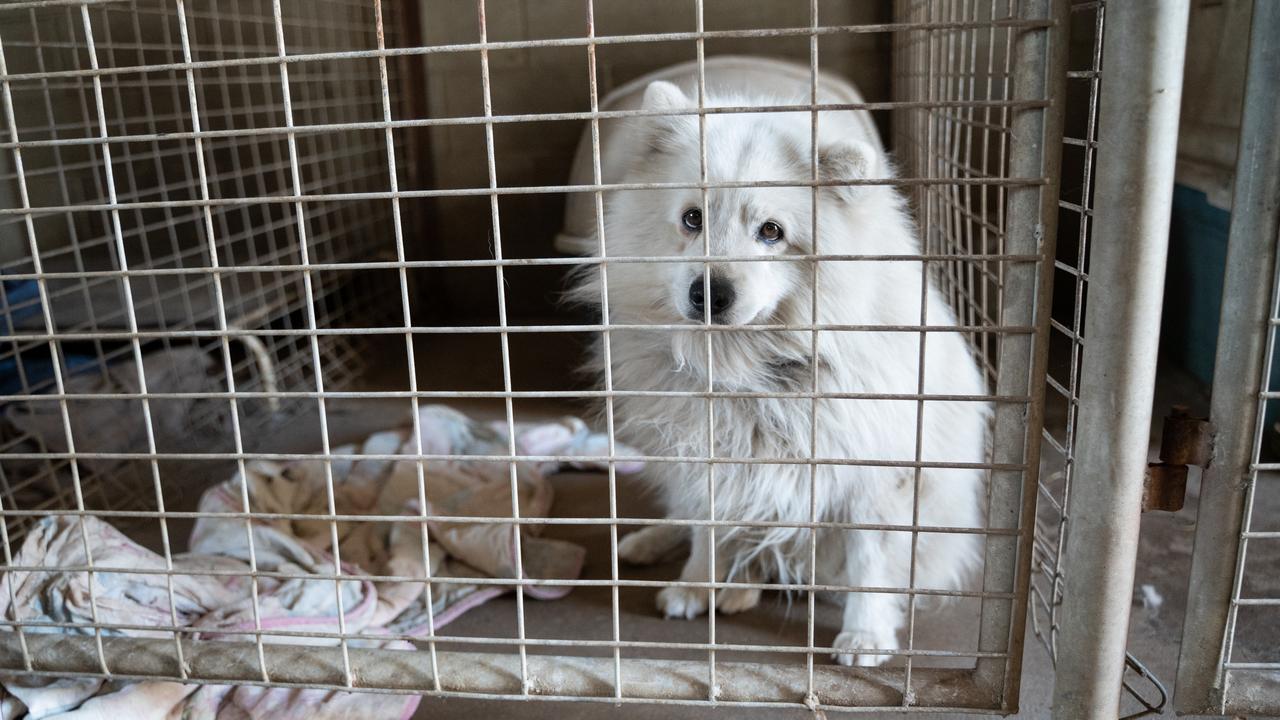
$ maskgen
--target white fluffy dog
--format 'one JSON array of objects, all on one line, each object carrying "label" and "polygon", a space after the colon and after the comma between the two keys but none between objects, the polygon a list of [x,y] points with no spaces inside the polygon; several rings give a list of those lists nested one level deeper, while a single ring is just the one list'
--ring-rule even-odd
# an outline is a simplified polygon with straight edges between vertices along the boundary
[{"label": "white fluffy dog", "polygon": [[[618,329],[611,332],[612,383],[616,390],[677,391],[678,397],[620,396],[614,402],[617,436],[657,456],[755,459],[714,465],[714,519],[770,524],[695,529],[681,581],[798,582],[859,589],[823,595],[844,602],[842,630],[833,643],[842,664],[879,665],[890,657],[908,620],[908,589],[943,590],[959,588],[982,559],[981,533],[911,533],[910,526],[982,529],[984,525],[985,470],[929,467],[930,463],[985,463],[990,409],[986,401],[894,399],[895,395],[983,396],[988,390],[961,333],[911,329],[955,325],[954,314],[917,260],[811,260],[811,256],[903,256],[921,252],[903,195],[891,185],[821,186],[814,237],[809,186],[711,188],[704,207],[701,189],[616,190],[605,195],[604,227],[609,257],[663,256],[672,262],[612,262],[607,269],[609,322],[619,325],[678,325],[681,329]],[[705,125],[707,178],[710,182],[811,181],[811,113],[709,113]],[[686,114],[634,118],[602,134],[602,180],[606,183],[699,183],[701,171],[698,116]],[[706,108],[807,104],[811,93],[808,68],[775,61],[725,57],[706,60]],[[891,178],[894,174],[866,111],[821,112],[816,165],[820,180]],[[697,107],[696,65],[686,64],[648,76],[612,94],[603,109],[686,110]],[[706,520],[711,516],[708,465],[695,461],[652,463],[650,471],[671,517]],[[623,537],[618,553],[631,563],[655,562],[691,535],[678,528],[652,526]],[[582,193],[571,202],[560,248],[596,253],[594,200]],[[710,591],[701,587],[666,587],[656,596],[659,609],[669,617],[692,618],[708,610]],[[592,264],[576,274],[571,299],[599,307],[602,297],[600,269]],[[733,586],[715,592],[716,609],[724,613],[746,610],[760,602],[760,590]],[[819,102],[861,102],[858,93],[842,79],[821,75]],[[822,523],[863,524],[867,529],[818,529],[815,568],[810,566],[810,530],[785,525],[812,520]],[[574,182],[593,182],[590,135],[580,145]],[[709,389],[737,396],[713,399],[714,430],[708,435],[707,399],[693,395]],[[815,358],[809,325],[861,327],[818,332]],[[592,370],[603,375],[605,355],[598,342]],[[752,325],[794,326],[802,329],[724,329]],[[816,478],[805,461],[817,455]],[[717,261],[701,262],[706,246]],[[811,401],[815,371],[819,400]]]}]

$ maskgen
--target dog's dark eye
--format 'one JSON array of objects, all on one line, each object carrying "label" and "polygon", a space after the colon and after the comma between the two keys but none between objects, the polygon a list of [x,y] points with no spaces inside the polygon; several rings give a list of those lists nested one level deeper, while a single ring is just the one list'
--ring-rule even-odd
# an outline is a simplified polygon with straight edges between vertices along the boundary
[{"label": "dog's dark eye", "polygon": [[775,222],[769,221],[762,224],[758,230],[757,234],[760,241],[768,245],[773,245],[783,240],[785,236],[782,228]]},{"label": "dog's dark eye", "polygon": [[681,218],[681,222],[686,229],[692,232],[698,232],[702,229],[703,219],[701,210],[697,208],[690,208],[684,212]]}]

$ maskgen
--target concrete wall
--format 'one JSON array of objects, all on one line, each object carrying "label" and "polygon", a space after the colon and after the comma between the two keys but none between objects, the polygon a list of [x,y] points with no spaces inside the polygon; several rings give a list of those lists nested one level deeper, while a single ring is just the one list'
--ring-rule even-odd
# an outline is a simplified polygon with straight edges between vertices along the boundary
[{"label": "concrete wall", "polygon": [[[489,54],[494,114],[589,111],[588,56],[584,46],[496,51]],[[494,132],[498,181],[501,186],[565,185],[583,122],[540,122],[496,125]],[[421,258],[490,258],[492,239],[488,197],[446,198],[429,204],[430,217],[413,251]],[[585,0],[488,0],[486,24],[490,41],[582,37],[587,34]],[[492,268],[427,273],[421,277],[426,311],[434,309],[437,322],[488,322],[496,317],[496,287]],[[891,36],[882,33],[829,35],[820,39],[819,56],[822,67],[840,72],[857,83],[869,101],[889,100]],[[431,117],[483,115],[480,55],[476,52],[425,55],[426,114]],[[483,125],[434,127],[428,135],[430,179],[418,182],[444,188],[487,187],[488,179]],[[502,245],[506,257],[553,257],[552,239],[562,219],[564,195],[529,195],[500,197]],[[597,36],[695,31],[694,0],[595,0]],[[597,51],[599,92],[602,97],[617,86],[653,70],[697,57],[694,41],[600,45]],[[796,0],[705,0],[705,25],[708,30],[809,26],[808,3]],[[508,312],[514,322],[531,321],[561,314],[553,300],[563,286],[564,268],[538,267],[506,270]],[[431,45],[477,42],[480,34],[474,0],[418,0],[422,44]],[[809,61],[808,37],[706,41],[706,54],[756,54]],[[819,20],[822,25],[862,24],[888,21],[891,12],[887,2],[820,0]]]},{"label": "concrete wall", "polygon": [[1189,28],[1179,140],[1177,174],[1178,183],[1204,192],[1213,206],[1229,210],[1247,60],[1252,0],[1197,0],[1192,5]]}]

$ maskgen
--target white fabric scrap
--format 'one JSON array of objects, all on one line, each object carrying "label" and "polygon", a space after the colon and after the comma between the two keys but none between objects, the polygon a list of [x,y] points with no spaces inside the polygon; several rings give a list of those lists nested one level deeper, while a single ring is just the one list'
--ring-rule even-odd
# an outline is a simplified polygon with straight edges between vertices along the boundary
[{"label": "white fabric scrap", "polygon": [[1139,596],[1142,606],[1146,609],[1156,611],[1163,605],[1164,599],[1162,595],[1154,585],[1150,584],[1141,584]]}]

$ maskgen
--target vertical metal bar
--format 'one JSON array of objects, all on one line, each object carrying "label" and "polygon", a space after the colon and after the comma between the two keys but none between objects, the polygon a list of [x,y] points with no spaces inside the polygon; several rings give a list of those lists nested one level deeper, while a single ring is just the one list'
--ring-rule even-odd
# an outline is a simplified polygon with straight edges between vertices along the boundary
[{"label": "vertical metal bar", "polygon": [[1061,570],[1072,481],[1075,471],[1077,420],[1079,409],[1079,389],[1081,381],[1081,349],[1084,343],[1083,319],[1088,282],[1086,270],[1091,240],[1090,234],[1097,130],[1097,114],[1102,56],[1102,40],[1105,34],[1105,3],[1094,8],[1093,42],[1089,91],[1082,171],[1075,266],[1069,271],[1073,278],[1074,287],[1070,329],[1066,335],[1070,341],[1070,361],[1064,396],[1067,405],[1062,447],[1062,483],[1059,501],[1055,500],[1051,492],[1048,496],[1054,507],[1055,539],[1050,561],[1048,596],[1046,600],[1049,625],[1045,642],[1051,657],[1056,659],[1060,604],[1064,584]]},{"label": "vertical metal bar", "polygon": [[[263,682],[269,682],[262,631],[261,590],[258,572],[253,522],[248,516],[252,513],[246,463],[243,457],[238,457],[236,462],[240,505],[246,515],[244,528],[248,553],[250,598],[254,628],[255,648]],[[235,452],[240,455],[245,451],[244,433],[240,419],[241,410],[236,398],[232,396],[229,400],[229,416]],[[229,344],[224,340],[222,347],[223,366],[228,392],[236,393],[236,385]],[[206,227],[211,263],[217,260],[217,244],[210,228],[211,219],[206,206]],[[250,156],[253,167],[265,167],[256,142],[249,142]],[[233,23],[233,47],[246,46],[240,23]],[[239,197],[247,196],[248,191],[241,175],[237,172],[235,189]],[[219,329],[226,331],[225,300],[219,303]],[[223,47],[218,23],[213,23],[213,34],[217,45]],[[178,7],[180,29],[186,26],[185,6]],[[274,234],[267,234],[272,247],[271,256],[279,256],[274,247]],[[199,116],[198,106],[191,101],[192,117],[197,120]],[[246,70],[242,69],[241,79],[247,87],[250,81]],[[253,113],[246,113],[250,129],[254,126]],[[223,95],[224,107],[231,107],[229,96]],[[261,39],[263,31],[260,24],[258,33]],[[202,192],[207,189],[208,183],[202,184]],[[194,74],[188,81],[194,86]],[[188,53],[190,44],[188,40],[185,44]],[[198,156],[203,157],[202,149]]]},{"label": "vertical metal bar", "polygon": [[[68,181],[69,176],[61,147],[56,145],[51,148],[59,187],[59,201],[66,205],[72,205],[72,196]],[[41,77],[40,84],[45,119],[52,139],[58,139],[60,134],[52,101],[53,94],[49,78]],[[32,42],[35,47],[36,70],[42,74],[48,71],[36,10],[32,8],[29,12]],[[99,321],[91,299],[89,281],[81,279],[77,284],[81,301],[85,310],[88,326],[95,329],[99,327]],[[79,248],[84,241],[81,237],[73,213],[62,213],[66,227],[67,237],[72,248]],[[100,338],[92,340],[98,372],[105,377],[108,362],[105,358],[106,351]],[[74,268],[82,273],[86,268],[81,252],[73,251],[72,256]],[[24,364],[18,362],[19,375],[25,375]]]},{"label": "vertical metal bar", "polygon": [[[818,230],[818,211],[819,189],[816,185],[810,189],[810,234],[814,259],[811,268],[810,321],[815,327],[810,336],[811,367],[810,388],[813,395],[809,404],[809,445],[810,461],[818,457],[818,401],[820,365],[818,361],[819,332],[815,329],[819,320],[818,304],[820,276],[820,236]],[[817,0],[811,0],[809,8],[810,26],[813,31],[809,38],[810,81],[809,94],[811,103],[816,106],[818,102],[819,46],[817,31],[819,24],[819,6]],[[815,108],[811,113],[809,160],[811,181],[815,183],[819,180],[819,114]],[[806,656],[806,705],[816,713],[821,704],[815,691],[814,670],[815,655],[810,651]],[[811,461],[808,466],[809,520],[811,524],[817,522],[817,465]],[[811,648],[815,645],[816,592],[811,590],[807,593],[806,620],[806,643]],[[817,584],[817,549],[818,529],[811,525],[809,529],[808,581],[812,586]]]},{"label": "vertical metal bar", "polygon": [[[130,344],[136,370],[147,450],[152,457],[149,462],[158,511],[161,515],[160,530],[165,548],[166,569],[172,571],[172,556],[169,550],[167,524],[163,518],[165,511],[160,474],[155,456],[157,449],[140,340],[137,336],[138,326],[132,286],[128,273],[129,267],[118,205],[118,196],[110,143],[106,143],[109,133],[105,110],[102,78],[96,74],[92,79],[93,99],[96,109],[96,126],[101,143],[102,165],[107,187],[107,198],[112,207],[110,214],[111,231],[117,250],[116,264],[121,273],[121,296],[124,306],[127,330],[133,335]],[[96,48],[92,22],[88,6],[80,5],[80,14],[83,25],[87,55],[92,69],[96,71],[100,67]],[[172,580],[168,577],[167,582],[170,616],[176,618],[173,597]],[[182,658],[180,634],[174,633],[174,640],[178,660]],[[93,619],[95,627],[101,621],[95,612]],[[95,628],[96,632],[101,639],[101,628]],[[86,531],[81,521],[82,534]],[[60,386],[59,392],[66,392]]]},{"label": "vertical metal bar", "polygon": [[1054,718],[1115,718],[1119,706],[1140,520],[1140,501],[1147,460],[1177,135],[1189,0],[1137,0],[1109,5],[1103,52],[1106,64],[1102,87],[1094,235],[1085,336],[1089,338],[1082,365],[1093,381],[1082,386],[1076,474],[1064,561],[1069,587],[1064,597],[1054,703]]},{"label": "vertical metal bar", "polygon": [[[299,200],[294,203],[300,262],[302,266],[306,319],[316,392],[327,505],[330,521],[330,541],[335,579],[334,583],[337,625],[346,685],[351,688],[356,682],[351,670],[341,578],[343,572],[337,523],[333,518],[337,514],[327,408],[324,392],[324,378],[317,329],[317,305],[313,274],[306,266],[310,264],[310,242],[308,238],[307,212],[303,202]],[[288,129],[287,139],[291,185],[294,193],[300,198],[306,194],[301,175],[290,86],[288,66],[286,61],[285,27],[282,17],[281,0],[272,0],[272,12],[277,54],[279,58],[279,78],[284,115]]]},{"label": "vertical metal bar", "polygon": [[[611,606],[613,641],[621,642],[620,619],[620,594],[617,582],[620,577],[618,550],[618,505],[616,456],[616,438],[611,333],[607,327],[611,322],[609,298],[607,243],[604,216],[603,192],[598,190],[593,195],[597,236],[599,240],[601,312],[601,319],[606,328],[601,334],[602,359],[604,368],[605,414],[609,461],[607,467],[610,523],[609,528],[611,577],[615,583],[611,588]],[[590,105],[593,116],[590,121],[593,182],[598,186],[603,184],[599,118],[593,114],[599,112],[599,95],[596,44],[587,45]],[[616,698],[623,698],[621,647],[614,647],[614,677]],[[594,0],[586,0],[588,38],[595,38],[595,11]]]},{"label": "vertical metal bar", "polygon": [[[434,691],[440,691],[434,607],[433,582],[430,554],[431,543],[428,517],[429,507],[427,499],[425,464],[421,457],[424,453],[419,402],[418,396],[417,365],[412,332],[413,322],[409,297],[409,280],[407,270],[403,264],[406,260],[403,223],[400,200],[392,197],[392,219],[397,263],[402,263],[398,269],[402,318],[405,331],[406,366],[409,389],[414,395],[410,398],[414,452],[418,456],[415,465],[419,512],[421,519],[419,531],[422,545],[425,605]],[[384,135],[386,145],[389,189],[396,194],[399,190],[394,131],[388,125]],[[383,119],[389,124],[392,120],[391,97],[386,56],[381,56],[378,61]],[[374,9],[376,36],[379,50],[386,49],[386,34],[381,0],[374,0]]]},{"label": "vertical metal bar", "polygon": [[[263,646],[259,583],[257,573],[256,549],[252,521],[246,518],[244,526],[249,554],[251,603],[257,657],[264,682],[270,682],[266,672],[265,650]],[[215,300],[218,329],[226,333],[228,326],[217,237],[214,232],[211,207],[205,205],[202,212]],[[229,339],[224,333],[219,341],[228,392],[233,394],[229,399],[229,416],[235,450],[238,455],[244,452],[243,434],[240,422],[240,408],[235,394],[236,386]],[[197,99],[197,87],[194,71],[188,69],[185,74],[192,130],[196,133],[201,132],[200,109]],[[192,59],[192,49],[184,0],[176,0],[175,4],[184,61],[190,63]],[[201,199],[208,200],[211,195],[203,141],[198,135],[194,141],[201,195]],[[251,513],[248,486],[248,473],[245,460],[241,456],[236,463],[241,486],[242,505],[246,514]],[[178,658],[182,662],[180,642]],[[182,671],[185,678],[186,668],[183,662]],[[177,625],[176,616],[172,621]]]},{"label": "vertical metal bar", "polygon": [[[507,394],[505,398],[505,416],[507,428],[508,449],[511,459],[508,465],[513,520],[520,520],[518,469],[516,462],[517,450],[512,391],[512,380],[507,305],[503,266],[500,262],[495,268],[504,390]],[[493,249],[494,259],[500,261],[504,259],[501,231],[499,202],[496,191],[498,187],[492,104],[491,65],[487,47],[482,47],[480,54],[485,136]],[[528,669],[525,614],[524,608],[525,592],[523,583],[515,586],[522,694],[528,695],[530,691]],[[522,562],[521,525],[513,523],[511,527],[513,560],[516,578],[522,581],[525,577]],[[478,0],[477,5],[480,43],[485,44],[488,36],[486,0]]]},{"label": "vertical metal bar", "polygon": [[[919,532],[913,528],[910,537],[908,580],[907,612],[906,640],[909,653],[915,651],[916,601]],[[930,268],[927,261],[920,261],[919,312],[919,323],[922,328],[928,325],[928,305],[930,281]],[[913,455],[914,463],[922,462],[925,404],[921,398],[915,404],[914,450]],[[925,392],[927,333],[921,330],[918,334],[916,393],[921,395]],[[920,523],[920,502],[922,469],[918,464],[912,471],[911,497],[912,501],[912,525],[917,528]],[[914,654],[907,654],[903,678],[902,704],[904,708],[915,704],[915,696],[912,687],[914,664]],[[939,252],[945,252],[947,234],[944,230],[939,237]],[[946,84],[949,93],[950,79],[940,78],[939,85]],[[939,163],[939,176],[947,170]],[[947,93],[941,93],[940,100],[947,97]],[[947,40],[950,45],[953,37],[949,34]]]},{"label": "vertical metal bar", "polygon": [[[699,142],[699,181],[701,185],[701,206],[704,225],[702,231],[704,257],[711,258],[711,240],[714,221],[709,202],[709,191],[706,185],[709,181],[707,115],[707,90],[705,66],[705,41],[700,35],[695,42],[697,70],[697,98]],[[708,549],[708,598],[708,666],[708,701],[714,704],[717,699],[718,685],[716,678],[716,621],[717,589],[713,584],[721,580],[717,572],[717,527],[708,525],[706,537]],[[715,391],[714,370],[713,335],[703,330],[707,373],[706,388],[709,393],[706,405],[708,520],[716,521],[716,465],[710,461],[715,455],[715,399],[709,395]],[[703,323],[707,326],[712,325],[712,310],[710,281],[712,269],[709,261],[704,261],[702,274],[705,303]],[[695,24],[697,33],[705,33],[705,13],[704,0],[695,0]],[[698,541],[695,531],[693,543]]]},{"label": "vertical metal bar", "polygon": [[1053,18],[1054,28],[1020,33],[1005,56],[1013,71],[1009,93],[1014,100],[1047,99],[1052,103],[1043,109],[1018,109],[1011,119],[1009,145],[1018,150],[1010,155],[1008,174],[1015,177],[1042,176],[1046,185],[1008,189],[1005,242],[1000,252],[1038,254],[1038,262],[1013,264],[1004,272],[1003,296],[1009,298],[1035,298],[1035,302],[1000,302],[1000,324],[1035,324],[1035,335],[1004,336],[999,343],[996,394],[1015,392],[1032,398],[1025,408],[1010,404],[996,405],[992,441],[992,460],[996,463],[1021,463],[1023,470],[991,472],[987,528],[1018,528],[1018,536],[988,537],[983,582],[984,592],[1014,592],[1014,601],[983,598],[980,622],[979,650],[1008,652],[1007,660],[981,659],[976,664],[976,679],[1007,712],[1016,711],[1020,689],[1021,645],[1024,634],[1044,407],[1044,386],[1049,338],[1050,295],[1056,244],[1057,204],[1064,108],[1068,9],[1066,0],[1033,0],[1018,7],[1021,19]]},{"label": "vertical metal bar", "polygon": [[1185,623],[1176,684],[1175,706],[1179,713],[1218,713],[1225,700],[1221,664],[1239,550],[1247,489],[1253,480],[1254,430],[1261,410],[1259,397],[1268,368],[1262,363],[1269,332],[1268,315],[1280,229],[1280,145],[1274,140],[1280,131],[1280,51],[1280,4],[1269,0],[1255,0],[1245,93],[1232,200],[1232,208],[1210,415],[1217,426],[1212,464],[1203,473],[1186,614],[1197,621]]}]

